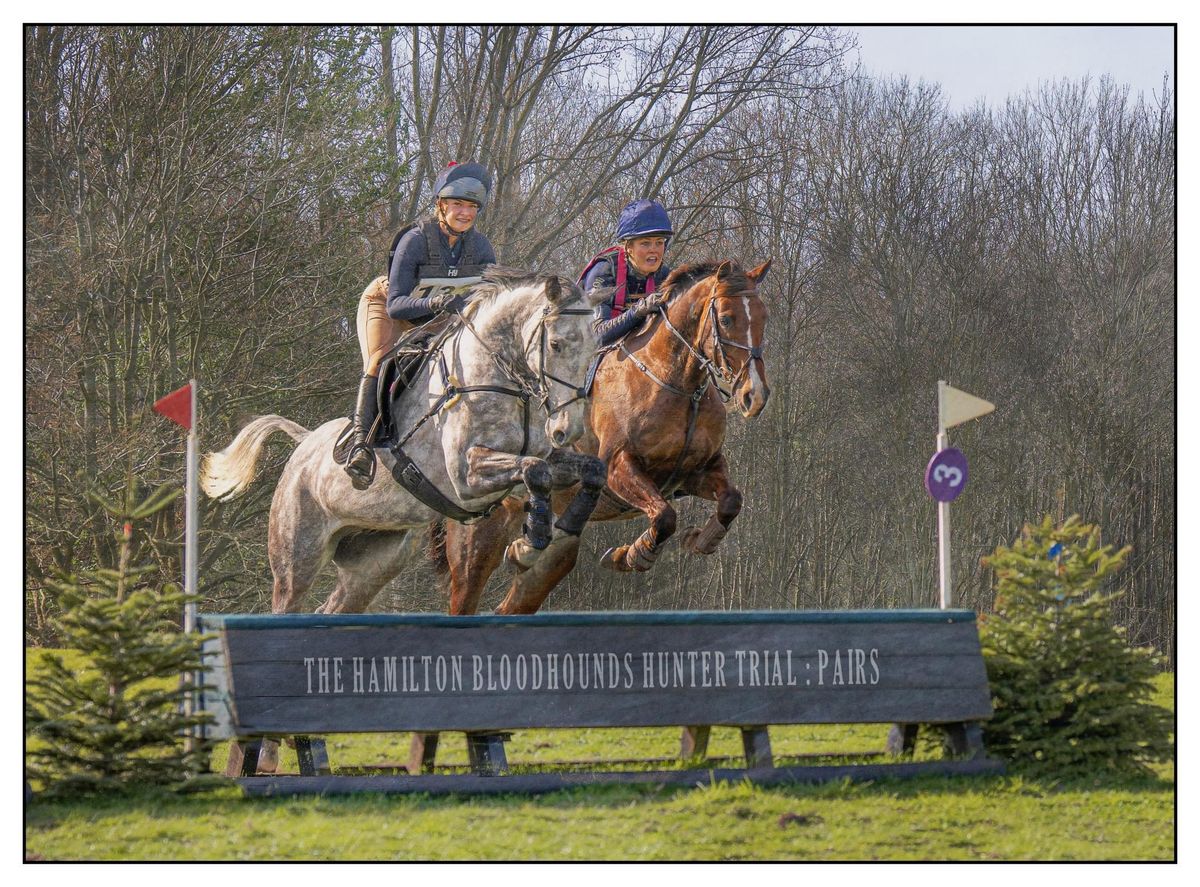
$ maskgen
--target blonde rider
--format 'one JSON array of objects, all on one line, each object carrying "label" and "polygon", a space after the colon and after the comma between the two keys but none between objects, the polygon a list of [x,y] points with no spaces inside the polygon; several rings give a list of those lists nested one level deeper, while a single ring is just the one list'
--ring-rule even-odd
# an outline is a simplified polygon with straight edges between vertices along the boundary
[{"label": "blonde rider", "polygon": [[392,249],[387,287],[371,286],[361,296],[357,317],[357,330],[364,367],[352,424],[353,443],[345,467],[356,489],[366,489],[373,479],[375,458],[367,439],[377,416],[378,376],[380,363],[403,330],[426,323],[440,313],[460,310],[465,304],[464,290],[479,280],[485,266],[496,262],[493,246],[474,226],[477,214],[485,207],[492,187],[492,176],[480,163],[451,163],[439,176],[434,186],[435,210],[431,216],[401,232]]}]

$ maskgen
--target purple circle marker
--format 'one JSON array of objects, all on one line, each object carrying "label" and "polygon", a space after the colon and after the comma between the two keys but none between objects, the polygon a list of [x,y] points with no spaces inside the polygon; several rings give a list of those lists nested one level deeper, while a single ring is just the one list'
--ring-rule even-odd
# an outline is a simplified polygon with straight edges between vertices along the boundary
[{"label": "purple circle marker", "polygon": [[949,502],[955,499],[965,488],[968,477],[968,467],[965,455],[956,448],[947,448],[936,453],[928,464],[925,476],[925,486],[930,495],[939,502]]}]

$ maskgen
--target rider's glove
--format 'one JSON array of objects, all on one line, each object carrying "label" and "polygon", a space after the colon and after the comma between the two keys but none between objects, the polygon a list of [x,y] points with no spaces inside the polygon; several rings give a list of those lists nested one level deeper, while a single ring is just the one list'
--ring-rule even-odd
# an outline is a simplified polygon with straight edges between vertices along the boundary
[{"label": "rider's glove", "polygon": [[464,296],[457,294],[452,294],[448,293],[435,296],[428,299],[428,305],[432,313],[451,312],[459,312],[466,306],[467,302]]},{"label": "rider's glove", "polygon": [[655,311],[664,305],[665,301],[660,293],[653,293],[638,301],[632,308],[634,315],[638,317],[644,317]]}]

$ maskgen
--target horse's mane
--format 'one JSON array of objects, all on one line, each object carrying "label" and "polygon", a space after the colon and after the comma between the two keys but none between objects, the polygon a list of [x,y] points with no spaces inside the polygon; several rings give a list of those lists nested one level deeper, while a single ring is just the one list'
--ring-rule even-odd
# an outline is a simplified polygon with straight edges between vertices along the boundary
[{"label": "horse's mane", "polygon": [[[523,287],[543,284],[551,275],[539,273],[533,271],[497,265],[488,265],[482,274],[483,280],[472,289],[472,301],[478,301],[489,304],[495,301],[500,294]],[[564,296],[554,306],[550,314],[556,314],[559,309],[576,301],[584,295],[575,282],[559,275],[558,280]]]},{"label": "horse's mane", "polygon": [[[722,263],[717,261],[707,261],[686,264],[673,269],[664,282],[663,291],[669,299],[678,293],[682,293],[698,282],[716,273]],[[749,288],[749,281],[743,269],[735,263],[730,263],[731,273],[722,283],[725,290],[735,292]]]}]

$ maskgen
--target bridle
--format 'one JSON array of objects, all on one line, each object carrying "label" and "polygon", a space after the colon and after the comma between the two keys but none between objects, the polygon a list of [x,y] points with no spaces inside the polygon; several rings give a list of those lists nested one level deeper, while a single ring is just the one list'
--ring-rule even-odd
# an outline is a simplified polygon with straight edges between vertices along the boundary
[{"label": "bridle", "polygon": [[[743,373],[747,372],[751,362],[756,359],[762,360],[764,345],[754,346],[725,338],[721,335],[716,310],[716,303],[718,296],[710,295],[706,317],[712,332],[712,358],[697,350],[692,344],[670,321],[667,309],[671,301],[655,309],[669,330],[697,360],[706,372],[705,389],[709,381],[716,388],[723,401],[727,402]],[[748,351],[748,357],[739,370],[732,372],[726,346]],[[685,393],[659,380],[645,365],[635,359],[635,365],[661,385],[680,394]],[[728,298],[746,297],[757,294],[754,287],[726,297]],[[729,390],[722,388],[719,379],[729,386]],[[622,349],[627,356],[632,357],[622,344]]]},{"label": "bridle", "polygon": [[[714,357],[722,376],[731,389],[735,388],[742,374],[746,372],[753,360],[763,360],[763,351],[764,345],[754,346],[724,338],[720,333],[715,304],[717,297],[713,296],[709,302],[708,318],[713,331]],[[737,373],[731,373],[729,359],[724,346],[741,349],[748,352],[748,356]],[[746,297],[750,295],[758,295],[753,287],[729,298]]]},{"label": "bridle", "polygon": [[[552,418],[558,413],[578,401],[586,399],[586,382],[578,385],[562,379],[547,371],[547,321],[552,317],[565,316],[592,316],[592,310],[584,308],[565,308],[551,314],[551,308],[548,306],[543,309],[543,315],[538,327],[540,339],[539,350],[539,382],[542,405],[548,418]],[[570,389],[573,396],[557,405],[551,403],[551,390],[549,382],[553,382]]]}]

